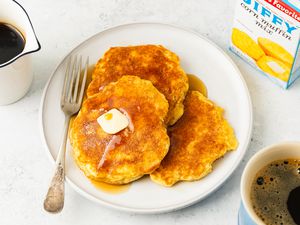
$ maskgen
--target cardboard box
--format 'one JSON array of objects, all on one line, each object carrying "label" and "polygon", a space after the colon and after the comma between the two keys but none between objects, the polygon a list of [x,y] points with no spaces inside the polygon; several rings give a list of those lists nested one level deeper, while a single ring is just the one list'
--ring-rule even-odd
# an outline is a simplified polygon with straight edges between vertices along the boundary
[{"label": "cardboard box", "polygon": [[300,0],[238,0],[235,12],[235,16],[231,36],[230,49],[239,56],[266,75],[268,78],[282,87],[287,89],[300,75],[300,58],[298,55],[300,32]]}]

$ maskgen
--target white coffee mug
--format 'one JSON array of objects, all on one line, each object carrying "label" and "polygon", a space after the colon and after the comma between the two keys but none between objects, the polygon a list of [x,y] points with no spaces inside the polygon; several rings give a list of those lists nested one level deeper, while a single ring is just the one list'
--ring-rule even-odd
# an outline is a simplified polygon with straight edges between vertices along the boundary
[{"label": "white coffee mug", "polygon": [[300,142],[285,142],[278,144],[267,147],[261,150],[253,156],[247,164],[244,170],[242,175],[240,188],[242,201],[239,212],[238,219],[238,225],[261,225],[265,224],[256,214],[252,206],[250,196],[251,187],[252,183],[255,178],[256,174],[265,166],[274,161],[284,159],[300,159]]},{"label": "white coffee mug", "polygon": [[20,4],[14,0],[0,0],[0,22],[9,24],[17,28],[21,32],[25,39],[25,45],[23,51],[10,60],[0,65],[0,105],[4,105],[12,103],[18,100],[24,96],[28,90],[31,84],[33,75],[31,60],[31,53],[38,51],[41,47],[39,42],[35,34],[32,24],[28,15],[24,8]]}]

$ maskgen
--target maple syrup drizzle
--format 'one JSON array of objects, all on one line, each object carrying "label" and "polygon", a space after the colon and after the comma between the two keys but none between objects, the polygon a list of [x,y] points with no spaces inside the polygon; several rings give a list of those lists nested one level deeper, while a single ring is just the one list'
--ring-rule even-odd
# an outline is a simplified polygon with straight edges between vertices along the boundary
[{"label": "maple syrup drizzle", "polygon": [[135,132],[134,131],[134,126],[132,120],[130,116],[126,110],[122,108],[119,108],[120,111],[128,118],[129,122],[129,123],[128,127],[131,133]]},{"label": "maple syrup drizzle", "polygon": [[98,165],[98,169],[102,167],[106,159],[107,154],[109,154],[109,152],[114,149],[115,149],[116,145],[121,143],[122,138],[120,137],[122,136],[117,135],[113,135],[111,139],[105,148],[104,152],[100,160]]}]

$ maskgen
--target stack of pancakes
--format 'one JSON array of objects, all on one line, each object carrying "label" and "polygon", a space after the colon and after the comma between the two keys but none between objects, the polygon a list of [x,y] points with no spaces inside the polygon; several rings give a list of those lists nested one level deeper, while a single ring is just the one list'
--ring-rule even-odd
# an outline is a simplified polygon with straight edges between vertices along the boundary
[{"label": "stack of pancakes", "polygon": [[[142,45],[144,46],[114,47],[109,49],[96,65],[92,75],[92,80],[87,89],[87,98],[84,102],[79,113],[72,124],[70,132],[70,139],[73,149],[73,155],[78,165],[88,178],[112,184],[125,184],[133,181],[149,173],[152,180],[166,186],[171,186],[181,180],[191,181],[199,179],[211,172],[213,162],[224,155],[227,151],[236,149],[238,144],[233,130],[223,116],[223,110],[197,91],[189,91],[188,77],[181,67],[178,56],[164,47],[157,45]],[[114,107],[126,115],[130,122],[129,126],[116,134],[106,134],[97,122],[97,118]]]}]

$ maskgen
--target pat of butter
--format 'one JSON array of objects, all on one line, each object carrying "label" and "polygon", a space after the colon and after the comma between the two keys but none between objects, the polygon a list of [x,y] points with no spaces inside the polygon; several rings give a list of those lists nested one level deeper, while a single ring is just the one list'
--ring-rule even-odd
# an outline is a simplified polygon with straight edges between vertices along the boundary
[{"label": "pat of butter", "polygon": [[116,109],[112,109],[102,115],[96,120],[104,131],[105,132],[109,134],[115,134],[124,129],[129,125],[129,119],[122,113],[118,110]]},{"label": "pat of butter", "polygon": [[275,72],[279,74],[284,73],[285,71],[285,69],[283,68],[277,63],[273,61],[269,61],[268,63],[267,61],[267,65]]}]

